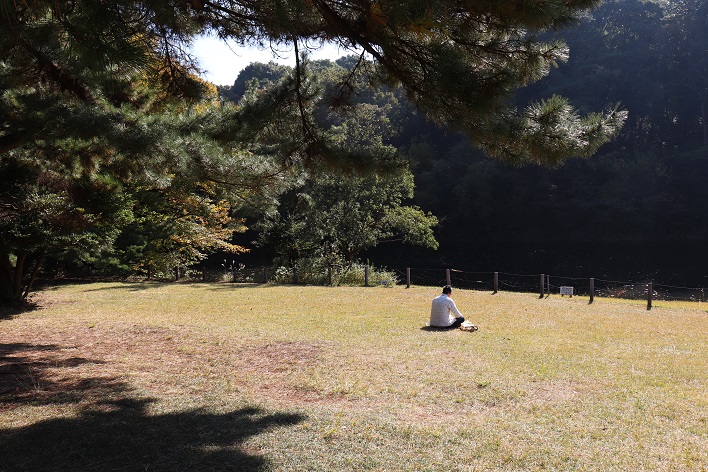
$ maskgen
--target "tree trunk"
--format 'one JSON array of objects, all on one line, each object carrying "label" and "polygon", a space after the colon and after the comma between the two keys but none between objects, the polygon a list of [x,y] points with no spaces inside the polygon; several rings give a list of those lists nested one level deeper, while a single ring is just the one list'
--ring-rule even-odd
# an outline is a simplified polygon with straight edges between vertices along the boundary
[{"label": "tree trunk", "polygon": [[27,254],[22,254],[17,256],[15,267],[14,276],[13,293],[20,295],[21,299],[22,288],[22,284],[24,273],[25,264],[27,259]]},{"label": "tree trunk", "polygon": [[22,282],[24,274],[24,268],[26,260],[26,254],[18,255],[14,266],[10,259],[10,254],[6,253],[0,255],[2,267],[0,269],[0,299],[5,302],[12,302],[21,301],[23,292],[22,289]]},{"label": "tree trunk", "polygon": [[44,260],[46,253],[42,252],[36,260],[31,275],[30,279],[27,285],[24,290],[22,297],[22,299],[26,299],[32,288],[34,282]]},{"label": "tree trunk", "polygon": [[1,258],[0,277],[0,299],[5,300],[11,299],[12,297],[13,275],[14,273],[12,265],[9,259],[9,254],[2,254]]}]

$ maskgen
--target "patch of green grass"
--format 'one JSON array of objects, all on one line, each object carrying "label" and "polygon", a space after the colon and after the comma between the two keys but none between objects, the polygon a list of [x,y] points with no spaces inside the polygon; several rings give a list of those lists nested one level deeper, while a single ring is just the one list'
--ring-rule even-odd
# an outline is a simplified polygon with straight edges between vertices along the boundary
[{"label": "patch of green grass", "polygon": [[[648,312],[645,305],[598,299],[590,305],[584,297],[539,299],[536,295],[456,290],[453,297],[467,318],[481,327],[478,332],[424,330],[430,303],[439,288],[383,288],[107,283],[59,287],[40,294],[43,309],[0,322],[0,372],[14,372],[0,378],[0,454],[19,466],[16,470],[49,470],[58,461],[65,469],[100,470],[105,456],[114,470],[158,469],[275,470],[707,470],[708,466],[708,401],[705,394],[708,368],[708,316],[703,305],[661,305]],[[62,427],[75,431],[88,430],[98,441],[114,427],[118,442],[100,457],[93,440],[61,436]],[[13,448],[26,441],[39,441],[37,452],[49,447],[55,462]],[[134,441],[142,442],[137,454],[130,454]],[[179,454],[166,454],[174,444],[180,446]]]}]

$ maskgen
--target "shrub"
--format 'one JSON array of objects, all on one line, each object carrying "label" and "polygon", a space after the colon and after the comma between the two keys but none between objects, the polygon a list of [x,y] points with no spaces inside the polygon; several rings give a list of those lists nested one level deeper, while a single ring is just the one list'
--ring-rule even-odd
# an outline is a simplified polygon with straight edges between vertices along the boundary
[{"label": "shrub", "polygon": [[[309,285],[325,285],[329,283],[328,267],[322,259],[300,259],[297,265],[298,283]],[[355,263],[350,266],[338,267],[333,267],[333,285],[342,286],[361,286],[365,284],[365,264]],[[393,286],[400,282],[395,272],[380,268],[370,267],[369,274],[369,285]],[[275,283],[286,284],[293,284],[293,268],[280,266],[276,268],[270,280]]]}]

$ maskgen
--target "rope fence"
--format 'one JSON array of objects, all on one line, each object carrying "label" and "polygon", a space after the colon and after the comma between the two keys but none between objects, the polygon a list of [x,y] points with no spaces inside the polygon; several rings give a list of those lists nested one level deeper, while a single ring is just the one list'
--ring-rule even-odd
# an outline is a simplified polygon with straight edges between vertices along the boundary
[{"label": "rope fence", "polygon": [[564,296],[588,296],[591,304],[596,297],[646,301],[647,309],[650,310],[654,301],[671,301],[706,302],[705,289],[701,287],[688,287],[656,284],[651,281],[624,281],[589,278],[558,276],[547,274],[523,274],[500,272],[475,272],[457,269],[435,269],[407,268],[406,272],[396,271],[404,277],[407,288],[413,284],[420,285],[451,285],[457,288],[496,292],[501,291],[538,293],[540,298],[546,298],[552,294]]},{"label": "rope fence", "polygon": [[[491,292],[496,294],[500,291],[534,293],[538,293],[539,298],[546,298],[552,295],[589,297],[589,303],[593,303],[595,297],[645,301],[649,311],[654,301],[681,301],[702,303],[706,301],[705,291],[704,287],[687,287],[653,283],[653,281],[625,281],[590,278],[559,276],[548,274],[523,274],[503,272],[484,272],[455,269],[427,268],[413,268],[409,267],[404,270],[396,269],[391,270],[400,283],[405,283],[407,289],[412,285],[427,286],[437,286],[450,285],[456,288]],[[199,275],[193,274],[192,279],[200,278],[203,282],[224,281],[226,277],[233,282],[268,283],[271,279],[269,268],[263,267],[247,268],[241,265],[237,267],[231,267],[226,271],[208,271],[201,267],[198,271]],[[299,280],[297,270],[293,268],[292,283],[296,284],[304,282]],[[333,275],[331,267],[328,275],[323,282],[332,286]],[[369,266],[365,266],[364,285],[369,286]],[[180,272],[176,271],[178,281]]]}]

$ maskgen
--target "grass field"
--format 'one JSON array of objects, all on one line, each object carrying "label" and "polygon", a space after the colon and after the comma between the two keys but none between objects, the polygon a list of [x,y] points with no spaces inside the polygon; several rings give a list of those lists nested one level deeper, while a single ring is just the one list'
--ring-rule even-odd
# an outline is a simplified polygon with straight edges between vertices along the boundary
[{"label": "grass field", "polygon": [[440,288],[373,288],[135,283],[100,283],[49,288],[36,297],[41,309],[0,319],[0,471],[153,471],[252,470],[305,471],[360,470],[390,471],[545,470],[625,470],[708,471],[708,317],[706,304],[645,306],[600,299],[589,305],[587,298],[552,296],[543,300],[532,294],[455,291],[452,295],[467,318],[481,327],[478,332],[424,330],[430,303]]}]

